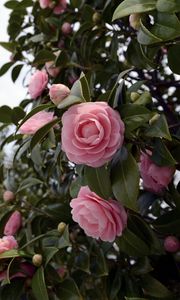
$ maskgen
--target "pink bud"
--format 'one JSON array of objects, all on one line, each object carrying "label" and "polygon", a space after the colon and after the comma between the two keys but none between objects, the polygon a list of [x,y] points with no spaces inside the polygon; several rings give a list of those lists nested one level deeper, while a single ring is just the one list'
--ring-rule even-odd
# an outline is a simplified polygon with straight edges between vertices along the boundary
[{"label": "pink bud", "polygon": [[15,211],[10,217],[5,226],[4,230],[4,234],[8,236],[11,235],[15,235],[16,233],[20,228],[22,224],[22,219],[21,215],[19,211]]},{"label": "pink bud", "polygon": [[11,191],[8,190],[4,192],[3,195],[3,199],[6,203],[6,201],[11,201],[15,199],[15,194]]},{"label": "pink bud", "polygon": [[66,85],[60,84],[54,84],[50,87],[49,92],[50,98],[52,102],[56,105],[57,105],[65,98],[70,94],[70,90]]},{"label": "pink bud", "polygon": [[165,238],[164,243],[164,247],[167,252],[171,252],[173,253],[177,251],[178,251],[179,247],[179,240],[174,236],[169,236]]},{"label": "pink bud", "polygon": [[58,73],[59,75],[60,69],[59,67],[55,67],[55,65],[54,61],[48,61],[50,62],[46,62],[45,66],[48,73],[48,74],[54,78],[57,77]]},{"label": "pink bud", "polygon": [[68,35],[72,33],[72,28],[70,23],[66,22],[62,25],[61,30],[64,35]]}]

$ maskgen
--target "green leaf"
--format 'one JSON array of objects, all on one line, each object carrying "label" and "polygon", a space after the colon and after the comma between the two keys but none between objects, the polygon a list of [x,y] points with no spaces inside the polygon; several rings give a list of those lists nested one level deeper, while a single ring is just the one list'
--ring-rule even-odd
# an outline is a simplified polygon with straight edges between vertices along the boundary
[{"label": "green leaf", "polygon": [[92,274],[98,277],[107,276],[108,274],[108,270],[107,263],[105,257],[105,255],[103,251],[96,242],[93,241],[93,245],[91,249],[90,256],[90,268],[91,274]]},{"label": "green leaf", "polygon": [[55,61],[55,66],[59,67],[57,66],[63,67],[67,64],[68,60],[68,58],[67,54],[63,49],[58,56]]},{"label": "green leaf", "polygon": [[172,297],[171,299],[173,299],[173,297],[172,293],[162,284],[157,280],[151,276],[147,274],[142,277],[141,278],[141,285],[144,290],[145,290],[146,294],[150,296],[164,299],[167,298]]},{"label": "green leaf", "polygon": [[126,105],[121,105],[120,109],[120,113],[124,123],[125,123],[126,129],[128,132],[136,129],[149,121],[152,116],[152,113],[146,108],[141,105],[131,104],[124,104]]},{"label": "green leaf", "polygon": [[153,271],[153,269],[151,265],[150,264],[148,257],[142,257],[138,259],[136,263],[132,266],[131,270],[131,274],[137,276],[143,275],[148,273],[152,271]]},{"label": "green leaf", "polygon": [[52,121],[48,123],[42,127],[38,130],[36,132],[32,138],[30,145],[31,150],[41,141],[54,126],[56,124],[59,122],[59,119],[57,118]]},{"label": "green leaf", "polygon": [[153,222],[153,227],[154,225],[155,229],[162,233],[167,235],[168,234],[175,234],[179,235],[180,233],[180,216],[179,212],[176,211],[178,210],[173,210],[171,211],[166,213],[161,216]]},{"label": "green leaf", "polygon": [[142,22],[142,20],[140,20],[140,28],[138,32],[137,39],[140,44],[145,45],[149,45],[161,42],[163,41],[163,39],[158,37],[152,33],[152,32],[148,30]]},{"label": "green leaf", "polygon": [[156,6],[157,10],[161,12],[176,13],[180,11],[180,4],[179,0],[158,0],[156,4]]},{"label": "green leaf", "polygon": [[157,139],[155,142],[153,151],[151,159],[158,165],[161,166],[175,166],[176,162],[171,154],[161,139]]},{"label": "green leaf", "polygon": [[32,279],[32,289],[33,293],[36,298],[36,300],[49,300],[49,299],[46,286],[44,275],[44,271],[43,267],[39,267]]},{"label": "green leaf", "polygon": [[59,109],[63,109],[69,106],[80,103],[82,102],[82,98],[80,98],[76,96],[70,94],[70,95],[65,98],[58,104],[57,108]]},{"label": "green leaf", "polygon": [[43,110],[50,108],[54,108],[54,104],[53,106],[51,102],[49,105],[49,103],[47,104],[43,104],[38,106],[33,109],[27,114],[19,125],[18,124],[17,130],[17,132],[19,128],[31,117],[37,113]]},{"label": "green leaf", "polygon": [[137,199],[138,194],[139,190],[139,172],[137,164],[135,160],[131,154],[124,148],[123,148],[120,153],[119,158],[115,165],[112,169],[112,189],[115,196],[122,204],[131,209],[136,211],[138,210]]},{"label": "green leaf", "polygon": [[25,114],[24,110],[20,107],[14,107],[12,110],[12,114],[11,119],[12,117],[12,122],[16,125],[18,125],[18,122],[23,119],[23,118],[25,115]]},{"label": "green leaf", "polygon": [[44,64],[46,62],[51,61],[55,61],[56,57],[51,51],[47,50],[43,50],[39,51],[37,55],[36,55],[34,60],[33,63],[34,64]]},{"label": "green leaf", "polygon": [[0,122],[10,124],[8,123],[12,123],[12,119],[11,118],[12,114],[12,110],[9,106],[3,105],[5,106],[1,106],[0,109]]},{"label": "green leaf", "polygon": [[27,178],[20,183],[22,184],[20,184],[18,189],[16,193],[18,193],[23,190],[38,184],[44,184],[44,182],[39,179],[30,177],[31,178]]},{"label": "green leaf", "polygon": [[84,169],[85,182],[86,182],[90,189],[104,199],[108,200],[112,193],[110,177],[110,173],[106,166],[103,166],[98,168],[94,168],[87,166],[85,166]]},{"label": "green leaf", "polygon": [[123,233],[121,237],[116,239],[116,243],[117,243],[120,249],[120,251],[122,251],[127,254],[131,256],[136,257],[146,256],[150,254],[150,252],[149,248],[146,243],[135,234],[127,228],[126,228]]},{"label": "green leaf", "polygon": [[12,81],[15,82],[19,75],[23,66],[25,65],[23,64],[18,64],[20,65],[16,65],[12,70],[12,75],[11,73],[12,79]]},{"label": "green leaf", "polygon": [[15,62],[9,62],[5,64],[0,68],[0,76],[3,76],[9,69],[14,63]]},{"label": "green leaf", "polygon": [[143,13],[149,11],[154,10],[156,6],[156,0],[146,0],[148,1],[140,0],[125,0],[117,7],[113,15],[113,16],[112,20],[114,21],[115,20],[134,13]]},{"label": "green leaf", "polygon": [[159,118],[151,125],[149,125],[149,128],[143,133],[147,136],[152,137],[157,137],[164,138],[170,141],[172,140],[169,130],[168,125],[166,119],[166,118],[162,113]]},{"label": "green leaf", "polygon": [[[14,52],[18,44],[17,42],[0,42],[0,46],[1,46],[5,49],[11,52]],[[18,2],[16,1],[15,1],[16,3]]]},{"label": "green leaf", "polygon": [[4,252],[0,254],[0,259],[5,259],[19,257],[27,257],[30,255],[27,255],[24,251],[13,249],[11,250],[9,250]]},{"label": "green leaf", "polygon": [[173,72],[177,74],[180,74],[180,54],[179,56],[180,50],[180,44],[177,44],[170,46],[168,50],[168,63],[171,70]]},{"label": "green leaf", "polygon": [[84,251],[85,252],[80,251],[82,252],[77,253],[75,259],[75,267],[87,273],[90,273],[90,259],[89,254]]},{"label": "green leaf", "polygon": [[87,102],[91,101],[91,97],[89,85],[86,77],[84,74],[85,73],[81,73],[80,79],[81,87],[81,92],[83,97],[86,102]]},{"label": "green leaf", "polygon": [[[82,296],[81,296],[78,288],[76,284],[73,279],[69,278],[67,278],[62,282],[58,284],[56,292],[57,296],[60,297],[61,300],[83,300]],[[40,300],[39,298],[38,300]]]},{"label": "green leaf", "polygon": [[138,297],[133,298],[135,297],[131,298],[133,297],[128,298],[130,297],[125,297],[126,300],[149,300],[146,298],[140,298],[139,297],[137,298]]}]

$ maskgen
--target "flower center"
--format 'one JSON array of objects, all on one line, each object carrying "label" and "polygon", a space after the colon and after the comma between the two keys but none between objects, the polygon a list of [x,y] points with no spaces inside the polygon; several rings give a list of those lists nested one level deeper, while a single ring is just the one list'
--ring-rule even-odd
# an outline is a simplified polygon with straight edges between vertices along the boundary
[{"label": "flower center", "polygon": [[87,138],[91,136],[98,135],[99,133],[99,131],[94,122],[89,122],[85,124],[84,124],[81,129],[81,134],[83,138]]}]

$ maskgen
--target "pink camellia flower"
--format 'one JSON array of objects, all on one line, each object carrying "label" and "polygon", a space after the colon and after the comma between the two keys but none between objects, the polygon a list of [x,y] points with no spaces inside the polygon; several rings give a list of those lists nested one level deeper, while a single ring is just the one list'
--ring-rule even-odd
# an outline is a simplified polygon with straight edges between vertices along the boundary
[{"label": "pink camellia flower", "polygon": [[12,236],[5,236],[1,238],[0,239],[0,253],[4,253],[3,252],[19,247],[18,246],[16,239]]},{"label": "pink camellia flower", "polygon": [[59,75],[60,69],[59,67],[55,67],[55,65],[54,61],[48,61],[50,62],[46,62],[45,65],[47,71],[49,75],[53,77],[53,78],[57,77],[58,73]]},{"label": "pink camellia flower", "polygon": [[94,167],[99,167],[111,160],[116,151],[122,146],[124,138],[124,124],[121,119],[119,113],[111,108],[106,102],[87,102],[85,103],[77,104],[72,106],[63,114],[62,119],[63,128],[62,129],[62,148],[65,152],[69,160],[75,163],[88,165]]},{"label": "pink camellia flower", "polygon": [[171,181],[172,180],[175,169],[173,167],[169,167],[167,166],[161,167],[157,165],[150,159],[151,154],[150,151],[148,155],[147,153],[142,153],[140,159],[140,170],[141,176],[143,180],[143,184],[144,188],[152,192],[159,194],[161,194]]},{"label": "pink camellia flower", "polygon": [[72,208],[72,212],[71,210],[73,220],[79,224],[81,228],[85,231],[86,235],[90,236],[94,238],[99,238],[104,241],[112,242],[117,236],[121,236],[122,232],[125,228],[127,224],[127,215],[125,210],[122,205],[118,202],[112,199],[108,201],[103,199],[90,190],[88,186],[83,186],[80,190],[77,198],[71,200],[70,205]]},{"label": "pink camellia flower", "polygon": [[165,238],[164,243],[164,248],[167,252],[171,252],[173,253],[178,251],[179,249],[180,244],[178,239],[174,236],[169,236]]},{"label": "pink camellia flower", "polygon": [[54,84],[50,87],[49,92],[50,98],[52,102],[56,105],[57,105],[65,98],[70,94],[70,90],[66,85],[62,84]]},{"label": "pink camellia flower", "polygon": [[63,24],[61,28],[61,30],[64,35],[68,35],[72,33],[72,28],[70,23],[66,22],[64,23]]},{"label": "pink camellia flower", "polygon": [[31,117],[26,121],[25,121],[19,129],[20,133],[23,134],[29,135],[33,134],[42,127],[48,123],[54,120],[55,119],[54,114],[53,112],[40,111]]},{"label": "pink camellia flower", "polygon": [[59,0],[58,6],[57,4],[54,9],[53,11],[55,15],[56,13],[57,15],[63,13],[67,8],[67,0]]},{"label": "pink camellia flower", "polygon": [[50,5],[52,1],[50,0],[39,0],[40,7],[43,9],[44,9],[50,6]]},{"label": "pink camellia flower", "polygon": [[7,200],[7,202],[11,201],[15,199],[15,195],[12,191],[6,190],[7,191],[4,191],[3,195],[3,199],[6,203]]},{"label": "pink camellia flower", "polygon": [[4,229],[4,235],[15,235],[22,225],[22,217],[20,212],[19,211],[15,211],[10,217],[7,222]]},{"label": "pink camellia flower", "polygon": [[35,99],[36,98],[41,95],[45,88],[46,88],[48,81],[48,76],[46,72],[45,71],[41,71],[37,70],[31,78],[30,81],[28,90],[30,94],[31,97]]}]

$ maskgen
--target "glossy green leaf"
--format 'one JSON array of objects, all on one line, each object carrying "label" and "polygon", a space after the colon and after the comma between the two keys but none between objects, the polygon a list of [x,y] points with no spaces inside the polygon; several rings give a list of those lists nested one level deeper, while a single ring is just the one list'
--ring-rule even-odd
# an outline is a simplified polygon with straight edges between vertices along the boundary
[{"label": "glossy green leaf", "polygon": [[171,141],[171,137],[168,126],[165,116],[162,113],[159,118],[151,125],[150,124],[146,131],[145,129],[145,135],[151,137],[157,137],[164,138],[170,141]]},{"label": "glossy green leaf", "polygon": [[113,16],[112,20],[114,21],[115,20],[134,13],[141,13],[149,11],[154,10],[156,6],[156,0],[146,0],[148,1],[140,0],[125,0],[117,7],[113,15]]},{"label": "glossy green leaf", "polygon": [[3,105],[5,106],[1,106],[0,109],[0,121],[1,123],[5,123],[9,124],[7,123],[12,123],[12,117],[11,119],[12,114],[12,110],[9,106]]},{"label": "glossy green leaf", "polygon": [[75,258],[75,264],[76,268],[77,268],[87,273],[90,273],[90,258],[88,252],[83,251],[85,252],[80,251],[82,252],[77,253],[76,257]]},{"label": "glossy green leaf", "polygon": [[44,275],[44,271],[43,267],[39,267],[32,279],[32,289],[33,293],[36,298],[36,300],[49,300],[49,299],[46,286]]},{"label": "glossy green leaf", "polygon": [[3,76],[10,68],[14,63],[15,62],[9,62],[5,64],[0,68],[0,76]]},{"label": "glossy green leaf", "polygon": [[170,46],[168,50],[168,63],[171,70],[173,72],[177,74],[180,74],[180,54],[179,56],[180,50],[180,44],[175,44],[171,46]]},{"label": "glossy green leaf", "polygon": [[16,65],[12,70],[12,75],[11,73],[12,81],[15,82],[16,81],[20,73],[22,68],[23,68],[24,64],[18,64],[20,65]]},{"label": "glossy green leaf", "polygon": [[131,154],[127,152],[127,151],[124,147],[119,155],[118,161],[115,164],[112,169],[112,189],[115,196],[122,204],[131,209],[136,211],[138,210],[137,199],[138,194],[139,190],[139,173],[137,164],[135,160]]},{"label": "glossy green leaf", "polygon": [[81,296],[78,288],[76,284],[73,279],[69,278],[67,280],[66,278],[63,282],[59,283],[56,292],[57,296],[60,297],[61,300],[83,300],[82,296]]},{"label": "glossy green leaf", "polygon": [[176,13],[180,11],[180,4],[179,0],[157,0],[156,6],[157,10],[161,12]]},{"label": "glossy green leaf", "polygon": [[13,250],[9,250],[2,253],[0,253],[0,259],[5,259],[19,257],[26,257],[28,256],[24,251],[20,250],[12,249]]},{"label": "glossy green leaf", "polygon": [[86,102],[92,101],[91,100],[90,88],[86,77],[83,73],[82,73],[80,77],[81,88],[81,92],[83,97]]},{"label": "glossy green leaf", "polygon": [[56,57],[51,51],[47,50],[42,50],[40,51],[39,51],[37,55],[36,55],[34,60],[33,63],[34,64],[44,64],[44,63],[49,61],[53,61],[57,58]]},{"label": "glossy green leaf", "polygon": [[171,297],[173,297],[169,299],[173,299],[174,298],[171,292],[162,284],[157,280],[150,275],[147,274],[142,277],[141,278],[141,285],[142,287],[145,291],[147,295],[154,297],[163,299]]},{"label": "glossy green leaf", "polygon": [[25,114],[24,110],[20,107],[14,107],[12,110],[12,114],[11,119],[12,117],[12,122],[16,125],[18,125],[18,122],[24,118]]},{"label": "glossy green leaf", "polygon": [[126,129],[128,132],[136,129],[149,121],[152,116],[152,113],[146,108],[141,105],[131,104],[125,104],[127,105],[122,105],[120,108],[120,114],[122,118],[124,123],[125,123]]},{"label": "glossy green leaf", "polygon": [[150,254],[150,250],[146,243],[131,231],[129,229],[125,229],[121,237],[116,239],[116,243],[117,243],[120,249],[120,251],[122,251],[127,254],[131,256],[136,257],[146,256]]},{"label": "glossy green leaf", "polygon": [[59,103],[57,107],[60,109],[63,109],[75,104],[81,103],[83,100],[82,98],[75,96],[70,94],[70,95],[65,98]]},{"label": "glossy green leaf", "polygon": [[176,162],[175,160],[168,149],[167,148],[161,139],[157,139],[154,145],[154,147],[152,155],[152,159],[157,165],[162,166],[175,166]]},{"label": "glossy green leaf", "polygon": [[[5,49],[11,52],[12,52],[16,49],[17,43],[15,42],[0,42],[0,46],[1,46]],[[18,2],[16,1],[15,1],[16,3]]]},{"label": "glossy green leaf", "polygon": [[141,19],[140,22],[140,28],[138,32],[137,38],[139,43],[143,45],[150,45],[164,41],[163,40],[163,39],[158,37],[150,31],[148,29],[143,23]]},{"label": "glossy green leaf", "polygon": [[87,182],[87,184],[92,191],[93,191],[101,197],[107,200],[111,196],[112,192],[111,185],[110,177],[110,173],[106,166],[103,166],[98,168],[94,168],[86,166],[85,165],[84,170],[85,182]]},{"label": "glossy green leaf", "polygon": [[176,210],[172,210],[172,211],[166,213],[158,218],[153,222],[153,226],[160,232],[164,234],[175,234],[179,235],[180,233],[180,214]]}]

